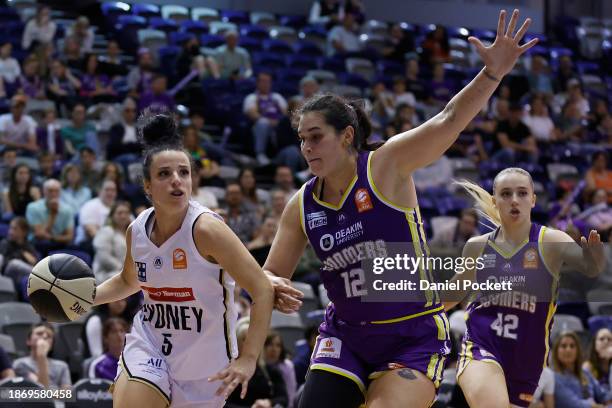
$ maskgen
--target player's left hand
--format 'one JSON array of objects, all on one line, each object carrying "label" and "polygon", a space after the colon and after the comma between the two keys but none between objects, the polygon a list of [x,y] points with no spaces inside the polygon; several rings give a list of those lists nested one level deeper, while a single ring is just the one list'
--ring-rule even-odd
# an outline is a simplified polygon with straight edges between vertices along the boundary
[{"label": "player's left hand", "polygon": [[475,37],[471,36],[467,39],[475,48],[485,65],[488,73],[499,79],[511,71],[520,55],[521,55],[536,44],[539,39],[535,38],[519,47],[519,44],[526,32],[532,20],[527,18],[515,35],[514,33],[519,17],[519,12],[516,8],[512,14],[510,21],[506,30],[506,10],[501,10],[498,21],[497,34],[495,40],[491,46],[485,47],[480,40]]},{"label": "player's left hand", "polygon": [[583,256],[587,259],[591,261],[597,268],[598,274],[604,269],[605,265],[606,259],[604,251],[604,247],[599,234],[596,230],[591,230],[589,234],[588,239],[582,236],[580,240],[580,244],[583,250]]},{"label": "player's left hand", "polygon": [[218,373],[208,379],[209,382],[217,381],[221,381],[222,383],[216,392],[217,396],[223,395],[226,400],[237,386],[241,384],[241,389],[240,398],[243,399],[246,395],[248,386],[248,382],[254,373],[255,369],[256,360],[244,357],[239,357],[239,358],[231,362],[229,366],[222,370]]}]

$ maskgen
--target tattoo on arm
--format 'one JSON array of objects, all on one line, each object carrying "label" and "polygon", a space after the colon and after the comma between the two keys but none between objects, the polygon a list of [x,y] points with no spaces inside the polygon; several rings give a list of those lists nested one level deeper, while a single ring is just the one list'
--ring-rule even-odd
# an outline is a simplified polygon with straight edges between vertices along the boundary
[{"label": "tattoo on arm", "polygon": [[416,376],[411,369],[407,368],[404,368],[397,371],[399,376],[408,380],[416,380],[417,378]]}]

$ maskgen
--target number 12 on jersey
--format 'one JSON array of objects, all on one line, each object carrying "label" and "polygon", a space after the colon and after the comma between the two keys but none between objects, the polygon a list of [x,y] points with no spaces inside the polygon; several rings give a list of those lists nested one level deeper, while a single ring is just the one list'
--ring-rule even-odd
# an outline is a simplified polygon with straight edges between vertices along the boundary
[{"label": "number 12 on jersey", "polygon": [[353,269],[348,272],[344,272],[339,275],[343,278],[347,298],[365,296],[367,295],[367,290],[368,289],[364,288],[365,282],[365,275],[363,269]]},{"label": "number 12 on jersey", "polygon": [[518,316],[512,314],[508,314],[498,313],[495,321],[490,326],[493,331],[499,336],[505,338],[516,340],[517,338],[516,330],[518,326],[519,320]]}]

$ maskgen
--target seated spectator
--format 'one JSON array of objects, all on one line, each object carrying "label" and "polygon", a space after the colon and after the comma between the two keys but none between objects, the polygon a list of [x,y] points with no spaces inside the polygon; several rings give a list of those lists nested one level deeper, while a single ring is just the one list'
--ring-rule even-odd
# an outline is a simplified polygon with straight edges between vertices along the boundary
[{"label": "seated spectator", "polygon": [[[292,123],[292,115],[300,104],[297,100],[292,98],[288,104],[287,114],[281,118],[276,128],[274,148],[277,153],[275,159],[275,165],[289,167],[294,172],[298,173],[306,167],[305,161],[301,153],[300,147],[300,143],[297,132]],[[318,84],[313,90],[318,89]],[[306,92],[304,96],[309,95]],[[305,84],[305,87],[310,86]]]},{"label": "seated spectator", "polygon": [[218,178],[220,169],[219,164],[215,161],[210,159],[204,148],[200,144],[197,129],[195,126],[191,125],[184,128],[183,133],[183,143],[185,148],[191,155],[195,162],[199,163],[199,173],[205,184],[210,185],[211,179]]},{"label": "seated spectator", "polygon": [[362,52],[363,46],[359,38],[359,26],[356,20],[355,15],[351,13],[346,13],[343,18],[341,25],[337,25],[330,30],[327,37],[328,47],[328,56],[352,54]]},{"label": "seated spectator", "polygon": [[29,50],[31,47],[40,43],[43,44],[52,42],[55,36],[57,26],[51,19],[51,9],[46,5],[38,5],[36,13],[34,17],[28,21],[23,32],[21,45],[23,50]]},{"label": "seated spectator", "polygon": [[92,190],[92,192],[96,190],[100,177],[102,163],[98,162],[95,151],[91,147],[85,146],[79,150],[79,166],[84,184]]},{"label": "seated spectator", "polygon": [[539,380],[538,386],[533,395],[532,401],[528,408],[554,408],[554,401],[555,377],[554,372],[548,367],[544,367]]},{"label": "seated spectator", "polygon": [[576,217],[576,219],[585,221],[590,229],[594,229],[607,236],[607,230],[612,227],[612,208],[610,208],[607,202],[607,192],[603,189],[597,189],[592,195],[590,202],[590,206],[582,213]]},{"label": "seated spectator", "polygon": [[55,47],[53,43],[46,44],[41,44],[36,47],[33,54],[36,58],[38,62],[38,73],[42,78],[46,80],[49,76],[52,62],[56,59],[57,56],[55,51]]},{"label": "seated spectator", "polygon": [[167,78],[162,74],[155,74],[152,79],[151,83],[151,87],[149,91],[143,91],[139,100],[139,111],[141,112],[147,108],[158,111],[174,111],[175,103],[173,96],[167,91]]},{"label": "seated spectator", "polygon": [[453,169],[451,161],[446,155],[442,155],[441,157],[431,164],[425,167],[416,169],[413,173],[413,177],[415,186],[418,190],[425,190],[431,188],[443,188],[452,184],[453,178]]},{"label": "seated spectator", "polygon": [[[260,356],[256,365],[254,373],[249,382],[245,398],[239,398],[242,391],[242,386],[237,386],[228,398],[225,407],[230,408],[246,407],[251,408],[278,407],[282,408],[287,407],[288,401],[287,390],[281,373],[274,367],[265,363],[262,357]],[[239,353],[243,347],[249,326],[248,323],[238,326],[237,333],[237,340]]]},{"label": "seated spectator", "polygon": [[86,320],[83,332],[85,349],[83,354],[87,357],[98,357],[104,353],[103,340],[103,328],[106,321],[110,318],[120,318],[127,322],[131,322],[139,306],[138,302],[134,302],[132,298],[127,298],[94,307],[92,312]]},{"label": "seated spectator", "polygon": [[68,36],[64,38],[64,44],[63,57],[67,67],[72,70],[76,71],[81,72],[85,69],[83,55],[81,51],[80,45],[78,41],[75,37]]},{"label": "seated spectator", "polygon": [[0,187],[5,187],[9,185],[11,180],[12,170],[17,164],[17,152],[15,148],[7,147],[1,152],[0,169]]},{"label": "seated spectator", "polygon": [[37,59],[34,55],[29,55],[22,64],[22,74],[18,81],[18,92],[29,98],[30,104],[37,100],[46,100],[45,83],[39,72],[39,63]]},{"label": "seated spectator", "polygon": [[245,244],[252,240],[255,232],[259,226],[259,218],[255,208],[246,202],[243,196],[241,189],[240,184],[236,182],[229,182],[226,187],[226,195],[225,199],[226,203],[227,219],[227,223],[230,228],[240,239]]},{"label": "seated spectator", "polygon": [[589,372],[582,369],[583,357],[579,338],[574,332],[568,332],[560,335],[553,347],[553,353],[552,357],[555,374],[555,408],[604,408],[606,404],[612,401],[611,395],[606,395],[605,391]]},{"label": "seated spectator", "polygon": [[271,199],[271,204],[267,216],[275,218],[280,220],[285,207],[288,201],[288,196],[284,191],[277,189],[271,191],[270,195]]},{"label": "seated spectator", "polygon": [[200,162],[196,162],[196,168],[191,172],[192,180],[192,190],[191,199],[210,209],[214,209],[218,207],[218,201],[215,195],[206,187],[202,187],[202,177],[200,171],[202,166]]},{"label": "seated spectator", "polygon": [[66,113],[68,110],[75,102],[82,85],[80,80],[74,76],[61,60],[54,60],[51,65],[51,75],[47,83],[47,94],[50,100],[54,101],[57,110]]},{"label": "seated spectator", "polygon": [[443,63],[438,62],[433,65],[432,74],[432,78],[429,85],[429,96],[432,101],[432,103],[442,107],[454,96],[456,90],[455,84],[450,80],[445,77],[445,69]]},{"label": "seated spectator", "polygon": [[123,188],[125,181],[124,182],[125,176],[122,167],[116,163],[111,161],[107,161],[109,162],[104,163],[100,171],[96,186],[93,191],[94,195],[96,194],[100,194],[103,184],[106,180],[110,180],[115,182],[117,189],[117,197],[124,198]]},{"label": "seated spectator", "polygon": [[6,191],[2,192],[3,206],[4,210],[2,214],[6,215],[11,214],[17,216],[25,216],[27,206],[32,202],[40,199],[41,195],[40,189],[33,184],[33,177],[30,168],[25,164],[17,164],[12,170],[9,187]]},{"label": "seated spectator", "polygon": [[11,86],[16,82],[21,75],[21,67],[16,59],[12,55],[12,43],[7,40],[0,41],[0,97],[7,97],[8,89]]},{"label": "seated spectator", "polygon": [[559,120],[560,137],[559,139],[563,141],[570,141],[579,142],[583,141],[585,134],[585,128],[582,123],[583,119],[577,104],[569,101],[563,106],[561,113],[561,117]]},{"label": "seated spectator", "polygon": [[249,53],[245,48],[238,46],[239,34],[234,30],[229,30],[224,33],[226,43],[216,48],[215,53],[215,60],[217,61],[221,78],[225,78],[242,79],[252,77],[252,67]]},{"label": "seated spectator", "polygon": [[258,216],[263,216],[264,208],[269,203],[269,195],[268,191],[257,188],[257,182],[253,170],[249,168],[242,168],[238,175],[238,182],[239,182],[244,200],[257,211]]},{"label": "seated spectator", "polygon": [[612,389],[612,373],[611,369],[612,359],[612,333],[610,328],[605,327],[598,330],[592,338],[591,342],[589,358],[583,365],[583,368],[587,370],[609,396],[612,396],[610,392]]},{"label": "seated spectator", "polygon": [[316,345],[317,338],[319,331],[317,326],[310,326],[305,328],[304,333],[304,337],[306,340],[308,347],[302,349],[296,350],[296,354],[292,359],[295,369],[295,375],[298,387],[303,384],[304,384],[306,375],[310,364],[310,358]]},{"label": "seated spectator", "polygon": [[406,87],[406,91],[411,93],[415,96],[417,100],[422,101],[426,98],[427,94],[427,90],[426,85],[422,79],[419,74],[420,70],[419,63],[416,58],[411,58],[406,61],[405,76]]},{"label": "seated spectator", "polygon": [[270,331],[264,343],[264,351],[263,355],[266,365],[276,368],[281,374],[285,383],[287,391],[288,403],[287,407],[290,408],[293,406],[293,402],[297,389],[297,384],[295,376],[295,369],[292,361],[287,358],[282,339],[279,333],[274,331]]},{"label": "seated spectator", "polygon": [[403,63],[406,59],[407,54],[409,55],[415,52],[415,43],[413,35],[410,32],[403,30],[399,23],[393,23],[389,30],[389,35],[386,40],[382,53],[384,58]]},{"label": "seated spectator", "polygon": [[94,32],[90,25],[89,19],[85,16],[79,16],[71,27],[67,30],[66,37],[72,37],[80,44],[80,48],[81,54],[84,54],[92,52],[95,37]]},{"label": "seated spectator", "polygon": [[271,217],[267,217],[260,226],[253,240],[252,240],[246,244],[247,249],[252,253],[253,257],[257,260],[258,264],[263,265],[269,253],[273,241],[276,235],[279,223],[278,219]]},{"label": "seated spectator", "polygon": [[612,172],[608,168],[608,156],[604,151],[594,153],[591,160],[591,166],[587,171],[585,175],[586,186],[584,192],[585,198],[592,194],[597,190],[602,189],[606,191],[608,199],[608,204],[612,204]]},{"label": "seated spectator", "polygon": [[469,239],[480,234],[478,227],[478,213],[472,208],[468,208],[461,211],[461,216],[456,224],[451,223],[447,225],[432,237],[431,245],[452,246],[456,248],[460,251]]},{"label": "seated spectator", "polygon": [[59,170],[55,165],[56,164],[54,155],[50,153],[45,151],[41,151],[37,156],[38,164],[38,171],[35,173],[34,182],[37,185],[42,185],[45,180],[52,178],[58,178],[62,175]]},{"label": "seated spectator", "polygon": [[148,48],[142,48],[138,50],[138,65],[130,70],[127,77],[127,83],[130,90],[130,96],[138,98],[141,93],[148,92],[151,90],[151,84],[154,73],[153,74],[154,61],[153,56]]},{"label": "seated spectator", "polygon": [[508,120],[501,121],[497,124],[496,133],[494,140],[494,145],[491,151],[495,152],[491,158],[491,160],[509,164],[524,161],[537,162],[538,155],[538,151],[535,139],[531,134],[528,127],[521,121],[523,111],[521,105],[513,105],[510,110],[510,116]]},{"label": "seated spectator", "polygon": [[61,126],[57,119],[57,113],[54,107],[45,110],[45,113],[42,124],[36,129],[37,144],[41,151],[49,152],[55,159],[61,159],[64,155],[64,143],[61,137]]},{"label": "seated spectator", "polygon": [[61,185],[59,181],[55,179],[48,179],[43,185],[43,198],[28,204],[26,211],[26,218],[30,226],[33,230],[33,242],[39,253],[44,257],[51,250],[64,248],[72,242],[74,235],[74,214],[68,207],[61,203]]},{"label": "seated spectator", "polygon": [[18,154],[24,154],[31,155],[38,150],[36,139],[36,123],[31,116],[24,114],[27,99],[22,95],[15,95],[11,100],[11,112],[0,115],[0,145],[4,147],[10,147],[18,149]]},{"label": "seated spectator", "polygon": [[11,364],[10,358],[4,349],[0,345],[0,380],[2,380],[15,377],[16,375],[12,367],[12,362]]},{"label": "seated spectator", "polygon": [[106,320],[103,326],[102,332],[103,344],[105,352],[90,363],[88,377],[106,379],[110,381],[114,381],[116,376],[120,357],[125,341],[125,337],[129,329],[128,323],[122,318],[113,317]]},{"label": "seated spectator", "polygon": [[435,29],[427,34],[425,40],[422,45],[425,62],[432,66],[437,63],[442,63],[450,61],[450,47],[447,30],[443,26],[437,25]]},{"label": "seated spectator", "polygon": [[118,201],[112,205],[108,217],[107,225],[102,226],[94,237],[93,242],[94,254],[93,269],[94,275],[98,284],[114,276],[122,270],[126,254],[126,248],[125,239],[127,228],[132,220],[131,206],[128,202],[122,201]]},{"label": "seated spectator", "polygon": [[80,96],[87,99],[91,105],[102,102],[114,102],[118,94],[113,89],[110,78],[106,75],[99,72],[97,54],[87,54],[84,59],[85,63],[85,71],[81,78],[82,85],[80,91]]},{"label": "seated spectator", "polygon": [[[300,81],[300,94],[296,95],[291,98],[289,102],[295,102],[299,104],[303,103],[306,100],[318,93],[320,88],[318,81],[314,77],[310,76],[304,76]],[[292,108],[287,110],[292,111]]]},{"label": "seated spectator", "polygon": [[177,73],[180,78],[184,78],[185,77],[194,70],[196,70],[198,74],[198,78],[202,79],[207,77],[220,78],[219,68],[215,59],[209,56],[202,55],[199,41],[196,36],[192,36],[182,44],[182,51],[177,59],[176,64]]},{"label": "seated spectator", "polygon": [[538,94],[533,96],[531,99],[530,108],[529,112],[523,117],[522,121],[526,124],[530,131],[537,141],[544,142],[552,142],[560,138],[560,131],[555,126],[549,114],[548,108],[546,104],[543,96]]},{"label": "seated spectator", "polygon": [[126,62],[122,56],[122,52],[117,41],[112,39],[107,42],[107,49],[105,55],[101,55],[99,60],[100,72],[105,74],[113,79],[117,78],[125,77],[128,73]]},{"label": "seated spectator", "polygon": [[270,160],[266,154],[269,143],[281,118],[287,114],[287,102],[281,95],[272,91],[272,78],[270,74],[265,72],[260,72],[257,77],[256,87],[256,91],[245,98],[243,104],[243,111],[253,123],[254,149],[259,163],[263,165],[269,164]]},{"label": "seated spectator", "polygon": [[575,72],[572,57],[565,55],[559,58],[559,66],[558,66],[554,84],[555,88],[555,93],[559,93],[563,92],[567,89],[568,81],[571,79],[577,79],[577,73]]},{"label": "seated spectator", "polygon": [[13,365],[16,375],[23,377],[40,384],[46,388],[61,388],[68,389],[71,385],[70,371],[66,362],[47,357],[53,346],[53,342],[55,331],[52,325],[47,322],[42,322],[33,325],[28,335],[26,343],[30,350],[30,355],[25,357],[19,358],[14,361]]},{"label": "seated spectator", "polygon": [[192,110],[190,113],[191,124],[196,128],[199,140],[199,144],[204,148],[205,152],[209,155],[211,159],[223,165],[230,166],[236,166],[235,162],[240,156],[223,147],[218,143],[213,140],[213,136],[208,133],[204,130],[205,122],[204,114],[196,110]]},{"label": "seated spectator", "polygon": [[276,168],[274,179],[274,188],[284,191],[289,199],[299,190],[295,186],[295,181],[294,176],[291,170],[288,166],[283,166],[281,165]]},{"label": "seated spectator", "polygon": [[531,60],[531,67],[527,77],[529,82],[530,92],[533,93],[543,94],[549,100],[553,94],[553,86],[547,61],[541,55],[534,55]]},{"label": "seated spectator", "polygon": [[18,216],[12,219],[9,226],[7,237],[0,242],[0,270],[2,274],[14,280],[15,287],[19,287],[23,279],[27,279],[32,271],[32,267],[38,262],[39,258],[35,249],[27,240],[29,227],[25,218]]},{"label": "seated spectator", "polygon": [[76,244],[81,246],[92,241],[96,234],[105,224],[111,209],[117,197],[117,190],[116,183],[112,180],[104,180],[98,197],[95,197],[86,202],[80,209],[79,214],[79,224],[75,241]]},{"label": "seated spectator", "polygon": [[82,176],[78,166],[73,163],[68,163],[63,167],[61,179],[62,185],[61,201],[75,214],[77,214],[84,204],[92,198],[92,193],[91,189],[83,184]]},{"label": "seated spectator", "polygon": [[123,103],[122,108],[122,120],[111,127],[109,133],[109,140],[107,146],[107,160],[124,161],[135,161],[142,149],[142,147],[137,138],[136,124],[137,112],[137,104],[132,98],[126,98]]},{"label": "seated spectator", "polygon": [[86,121],[86,108],[84,104],[78,103],[73,107],[71,117],[72,120],[70,124],[62,128],[60,132],[61,136],[64,141],[67,152],[72,156],[86,146],[98,153],[99,145],[95,127]]},{"label": "seated spectator", "polygon": [[339,0],[315,0],[312,5],[310,10],[308,22],[313,25],[325,25],[325,29],[330,29],[341,22],[341,17],[344,11]]}]

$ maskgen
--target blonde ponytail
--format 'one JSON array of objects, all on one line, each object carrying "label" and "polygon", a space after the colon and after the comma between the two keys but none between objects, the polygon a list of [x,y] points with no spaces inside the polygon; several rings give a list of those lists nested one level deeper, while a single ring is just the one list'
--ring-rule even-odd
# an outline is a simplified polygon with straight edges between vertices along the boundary
[{"label": "blonde ponytail", "polygon": [[496,226],[501,226],[501,220],[499,212],[493,203],[493,196],[480,186],[465,179],[454,183],[462,187],[467,191],[469,195],[473,197],[476,202],[476,208],[479,214]]}]

